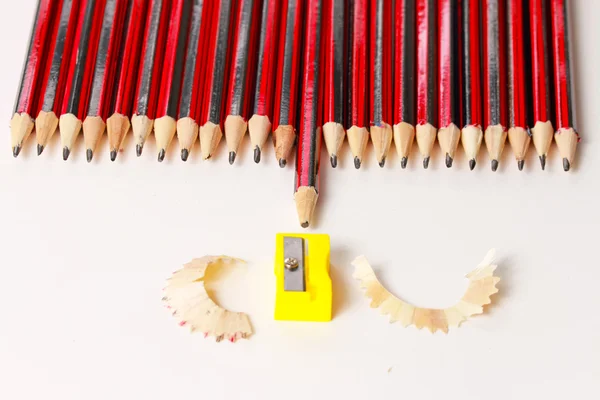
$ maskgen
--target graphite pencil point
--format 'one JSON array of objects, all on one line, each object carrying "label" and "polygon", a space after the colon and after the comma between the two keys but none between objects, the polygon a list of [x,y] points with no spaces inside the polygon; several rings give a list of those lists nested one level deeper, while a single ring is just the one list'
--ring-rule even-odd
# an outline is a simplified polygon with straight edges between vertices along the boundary
[{"label": "graphite pencil point", "polygon": [[68,147],[64,147],[63,150],[63,160],[65,160],[66,161],[69,157],[70,153],[70,149]]},{"label": "graphite pencil point", "polygon": [[236,152],[232,151],[230,151],[229,154],[229,162],[230,166],[231,164],[232,166],[235,161],[236,157]]},{"label": "graphite pencil point", "polygon": [[93,157],[93,150],[91,149],[87,149],[86,152],[86,158],[88,163],[90,163],[92,161]]},{"label": "graphite pencil point", "polygon": [[521,172],[523,170],[524,166],[524,160],[519,160],[517,161],[518,167],[518,168]]},{"label": "graphite pencil point", "polygon": [[309,222],[302,222],[301,225],[302,228],[308,228],[309,226]]},{"label": "graphite pencil point", "polygon": [[447,152],[445,161],[446,165],[447,168],[451,168],[453,164],[453,159]]},{"label": "graphite pencil point", "polygon": [[474,169],[476,165],[476,161],[475,159],[471,159],[470,161],[469,159],[469,166],[470,170],[474,170]]},{"label": "graphite pencil point", "polygon": [[563,167],[564,171],[569,171],[570,169],[570,163],[568,159],[569,158],[563,158]]},{"label": "graphite pencil point", "polygon": [[256,146],[254,150],[254,161],[255,163],[259,163],[261,159],[261,150],[259,146]]},{"label": "graphite pencil point", "polygon": [[379,163],[379,165],[382,169],[385,165],[385,160],[386,162],[385,156]]},{"label": "graphite pencil point", "polygon": [[143,145],[139,144],[137,144],[136,147],[136,153],[137,157],[140,157],[142,153],[143,147]]},{"label": "graphite pencil point", "polygon": [[41,155],[44,149],[44,146],[40,144],[38,144],[37,147],[37,154],[38,156]]},{"label": "graphite pencil point", "polygon": [[165,149],[161,149],[158,154],[158,161],[161,162],[164,160],[166,152],[165,153]]},{"label": "graphite pencil point", "polygon": [[13,156],[16,158],[19,154],[21,150],[21,146],[16,146],[14,147],[13,148]]},{"label": "graphite pencil point", "polygon": [[280,159],[279,160],[279,164],[280,168],[284,168],[285,167],[287,163],[286,159],[282,159],[284,158]]},{"label": "graphite pencil point", "polygon": [[546,162],[546,156],[545,154],[540,156],[539,157],[539,158],[542,170],[545,170]]},{"label": "graphite pencil point", "polygon": [[407,167],[408,158],[406,157],[402,157],[401,162],[401,168],[404,169]]},{"label": "graphite pencil point", "polygon": [[116,150],[112,150],[111,152],[110,150],[110,157],[111,161],[115,162],[118,152]]},{"label": "graphite pencil point", "polygon": [[496,171],[498,167],[498,160],[495,160],[495,159],[491,161],[491,167],[492,171]]},{"label": "graphite pencil point", "polygon": [[181,150],[181,157],[182,161],[186,162],[189,156],[189,150],[184,148],[184,149]]},{"label": "graphite pencil point", "polygon": [[334,169],[335,168],[337,167],[337,155],[333,154],[335,155],[331,155],[330,159],[331,165]]},{"label": "graphite pencil point", "polygon": [[423,165],[424,169],[428,169],[430,158],[429,156],[425,157],[424,157],[423,161]]},{"label": "graphite pencil point", "polygon": [[354,160],[354,165],[356,169],[360,169],[361,165],[361,160],[357,157],[355,157]]}]

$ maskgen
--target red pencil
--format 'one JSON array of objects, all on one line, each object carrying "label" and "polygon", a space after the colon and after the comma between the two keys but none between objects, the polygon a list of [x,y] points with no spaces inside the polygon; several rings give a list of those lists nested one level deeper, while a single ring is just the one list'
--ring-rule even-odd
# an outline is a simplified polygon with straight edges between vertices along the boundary
[{"label": "red pencil", "polygon": [[252,116],[248,122],[248,129],[252,147],[254,150],[254,160],[256,163],[260,162],[262,148],[267,138],[271,131],[272,123],[275,86],[275,79],[277,68],[277,49],[278,51],[281,0],[263,0],[262,17],[259,43],[255,91],[254,96],[254,111]]},{"label": "red pencil", "polygon": [[300,223],[303,228],[308,227],[312,219],[318,196],[318,181],[319,159],[321,147],[321,135],[320,126],[322,99],[319,92],[320,86],[322,85],[320,73],[321,51],[321,29],[322,5],[321,0],[307,0],[306,25],[304,31],[304,45],[302,54],[303,62],[301,97],[301,108],[296,163],[295,201]]},{"label": "red pencil", "polygon": [[428,169],[431,151],[435,142],[437,131],[437,114],[436,110],[437,100],[437,67],[437,60],[436,43],[437,39],[436,24],[436,0],[417,0],[417,117],[416,138],[419,149],[423,159],[423,167]]},{"label": "red pencil", "polygon": [[141,50],[148,0],[130,0],[126,20],[122,37],[123,45],[119,56],[118,67],[115,85],[113,104],[111,110],[111,115],[107,120],[107,128],[110,156],[113,162],[121,148],[124,139],[131,125],[130,120],[139,68],[139,59]]},{"label": "red pencil", "polygon": [[298,78],[300,74],[300,57],[302,45],[303,7],[305,0],[283,0],[282,4],[279,49],[277,53],[278,57],[278,66],[276,78],[276,85],[274,101],[273,136],[275,148],[275,155],[281,168],[285,166],[296,138],[297,111],[298,93]]},{"label": "red pencil", "polygon": [[323,29],[323,38],[325,55],[323,68],[324,84],[324,106],[323,137],[329,154],[332,167],[336,167],[339,152],[344,141],[346,133],[343,125],[345,90],[344,86],[345,66],[344,56],[345,40],[345,0],[327,0],[324,8]]},{"label": "red pencil", "polygon": [[555,103],[556,115],[556,128],[555,139],[559,151],[563,161],[563,167],[565,171],[569,171],[571,167],[576,151],[577,145],[580,139],[575,127],[573,90],[570,61],[569,55],[571,54],[569,32],[568,9],[570,1],[566,0],[551,0],[551,15],[553,36],[554,72]]},{"label": "red pencil", "polygon": [[10,123],[11,129],[11,146],[14,157],[18,156],[24,142],[31,133],[34,127],[34,118],[38,112],[39,108],[38,100],[41,84],[44,65],[47,57],[45,56],[48,45],[47,34],[50,28],[52,18],[58,2],[57,0],[39,0],[30,39],[29,45],[19,87],[13,115]]},{"label": "red pencil", "polygon": [[350,43],[350,65],[349,72],[350,76],[349,89],[350,109],[347,127],[348,142],[354,158],[354,164],[356,169],[360,168],[369,137],[368,127],[369,123],[369,103],[368,86],[369,66],[367,62],[369,33],[368,25],[369,17],[368,0],[355,0],[350,4],[348,20],[351,26]]},{"label": "red pencil", "polygon": [[529,10],[531,38],[531,65],[533,126],[532,131],[533,142],[541,163],[542,170],[545,170],[546,158],[553,139],[554,133],[551,118],[552,103],[550,98],[552,91],[551,83],[552,79],[552,51],[550,45],[551,26],[549,22],[549,0],[529,0]]}]

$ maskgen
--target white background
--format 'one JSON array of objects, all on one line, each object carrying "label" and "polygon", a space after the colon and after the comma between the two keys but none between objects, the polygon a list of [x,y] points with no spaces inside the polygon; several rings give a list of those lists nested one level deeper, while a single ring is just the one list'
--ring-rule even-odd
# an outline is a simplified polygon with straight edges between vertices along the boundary
[{"label": "white background", "polygon": [[[329,324],[273,322],[274,288],[273,263],[275,233],[299,230],[292,197],[294,168],[278,169],[270,141],[260,165],[253,164],[248,138],[234,166],[228,165],[224,142],[212,162],[201,162],[197,146],[186,164],[180,161],[175,140],[164,163],[157,163],[153,137],[138,160],[130,136],[116,162],[111,164],[105,137],[92,164],[87,164],[81,136],[68,162],[63,162],[57,134],[41,157],[35,155],[35,137],[31,136],[18,160],[11,156],[8,125],[34,10],[34,0],[2,3],[0,15],[1,54],[0,105],[6,125],[0,160],[0,399],[256,399],[357,398],[458,399],[599,398],[600,263],[597,254],[598,244],[600,171],[598,50],[600,1],[574,0],[574,50],[579,128],[582,139],[572,173],[564,173],[555,146],[544,173],[531,147],[524,172],[518,172],[508,144],[498,172],[492,174],[484,148],[476,171],[470,172],[461,150],[452,169],[447,171],[437,148],[429,170],[422,170],[415,147],[408,169],[402,171],[394,151],[384,169],[378,168],[370,149],[362,170],[355,171],[346,145],[338,170],[332,170],[323,156],[321,196],[314,231],[331,234],[335,316]],[[350,260],[365,253],[391,291],[420,306],[444,307],[454,303],[467,286],[463,275],[474,268],[490,247],[499,249],[501,289],[485,315],[476,317],[446,335],[392,325],[369,306],[351,275]],[[224,306],[249,313],[256,335],[235,345],[207,340],[180,327],[161,305],[161,289],[170,273],[195,256],[224,253],[246,259],[250,262],[223,275],[215,298]]]}]

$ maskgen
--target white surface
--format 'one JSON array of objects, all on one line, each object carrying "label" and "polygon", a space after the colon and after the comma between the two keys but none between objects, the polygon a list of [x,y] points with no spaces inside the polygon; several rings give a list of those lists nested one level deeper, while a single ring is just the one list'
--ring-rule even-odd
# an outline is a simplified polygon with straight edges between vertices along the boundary
[{"label": "white surface", "polygon": [[[68,162],[62,162],[58,135],[40,158],[35,155],[35,139],[32,135],[18,160],[9,153],[8,132],[0,153],[0,219],[0,399],[256,399],[357,398],[458,399],[599,398],[600,265],[597,254],[600,217],[598,205],[600,171],[598,51],[600,1],[578,0],[575,5],[575,46],[579,129],[583,138],[573,173],[564,173],[555,146],[546,172],[542,172],[531,148],[524,173],[518,172],[508,144],[498,173],[491,173],[484,148],[478,169],[470,173],[461,150],[452,170],[446,170],[437,148],[429,171],[422,171],[415,148],[408,170],[401,170],[395,153],[382,171],[370,153],[360,172],[353,169],[347,145],[338,170],[331,170],[323,156],[322,193],[315,232],[330,233],[332,244],[331,262],[335,288],[335,320],[327,324],[279,323],[272,320],[274,282],[272,262],[275,232],[299,230],[292,198],[294,168],[278,169],[270,142],[260,165],[253,164],[248,138],[234,167],[228,165],[224,142],[213,162],[201,162],[197,146],[187,164],[180,161],[175,141],[164,163],[157,164],[153,137],[138,160],[130,136],[116,163],[110,163],[105,137],[92,165],[86,164],[82,137]],[[472,319],[446,336],[389,324],[369,307],[351,276],[350,260],[363,252],[395,293],[421,306],[451,305],[462,293],[467,282],[462,279],[493,245],[499,249],[501,291],[489,313]],[[249,313],[257,333],[247,342],[217,344],[180,328],[161,304],[161,289],[170,273],[192,257],[207,254],[233,254],[251,263],[232,272],[216,299],[226,306]],[[1,55],[0,108],[8,126],[35,1],[3,2],[0,14]]]}]

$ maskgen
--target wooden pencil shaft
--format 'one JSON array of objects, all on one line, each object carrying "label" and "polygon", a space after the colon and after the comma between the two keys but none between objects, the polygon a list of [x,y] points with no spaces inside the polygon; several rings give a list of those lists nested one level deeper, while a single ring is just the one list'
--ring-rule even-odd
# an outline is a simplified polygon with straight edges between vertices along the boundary
[{"label": "wooden pencil shaft", "polygon": [[555,116],[556,122],[555,127],[557,130],[565,128],[575,128],[573,104],[572,79],[570,60],[570,44],[568,12],[569,0],[551,0],[551,13],[553,36],[554,76],[555,100]]},{"label": "wooden pencil shaft", "polygon": [[416,124],[416,79],[415,72],[416,43],[415,39],[416,31],[416,0],[400,0],[396,2],[395,15],[395,21],[394,64],[395,68],[394,85],[394,124],[405,122],[413,126]]},{"label": "wooden pencil shaft", "polygon": [[524,128],[528,127],[527,88],[527,83],[525,77],[528,71],[528,66],[525,59],[525,48],[526,42],[525,22],[523,4],[522,0],[507,0],[506,4],[507,8],[507,52],[508,66],[507,70],[508,84],[508,127],[515,127]]},{"label": "wooden pencil shaft", "polygon": [[436,69],[437,51],[436,47],[437,33],[435,0],[417,0],[417,123],[421,125],[430,124],[435,127],[437,123],[436,119],[437,115],[436,109],[437,103],[436,97],[437,89]]},{"label": "wooden pencil shaft", "polygon": [[392,120],[392,11],[391,2],[383,0],[377,0],[371,3],[372,20],[371,27],[371,34],[370,57],[372,67],[370,71],[371,97],[370,107],[371,105],[370,118],[372,126],[383,126],[384,123],[390,124]]},{"label": "wooden pencil shaft", "polygon": [[484,100],[484,123],[485,127],[499,125],[506,127],[507,122],[506,77],[506,63],[505,34],[505,18],[504,1],[498,0],[484,0],[483,5],[483,77],[484,84],[483,88]]},{"label": "wooden pencil shaft", "polygon": [[463,8],[462,24],[463,30],[463,58],[464,62],[463,67],[464,71],[463,78],[463,122],[464,126],[479,126],[483,123],[482,106],[481,54],[480,39],[480,0],[463,0],[462,4]]},{"label": "wooden pencil shaft", "polygon": [[438,34],[439,64],[438,62],[439,74],[438,111],[438,124],[440,128],[453,124],[459,127],[461,126],[461,103],[459,58],[460,60],[459,41],[458,0],[438,0],[438,19],[439,29]]},{"label": "wooden pencil shaft", "polygon": [[326,16],[327,20],[323,25],[326,31],[324,36],[325,40],[325,65],[323,66],[325,83],[324,90],[324,123],[330,122],[343,123],[344,97],[344,78],[345,74],[344,67],[344,42],[345,0],[328,0]]},{"label": "wooden pencil shaft", "polygon": [[367,62],[368,52],[368,5],[368,0],[355,0],[350,7],[349,19],[351,27],[350,44],[350,83],[348,86],[351,92],[349,96],[350,102],[350,109],[347,127],[349,130],[353,125],[360,129],[369,126],[369,113],[368,80],[370,67]]},{"label": "wooden pencil shaft", "polygon": [[280,0],[264,0],[261,17],[261,29],[259,42],[255,94],[254,97],[254,114],[259,115],[263,115],[271,118],[273,114],[273,107],[275,84],[276,79],[272,79],[276,75],[277,65],[278,33],[280,14]]}]

